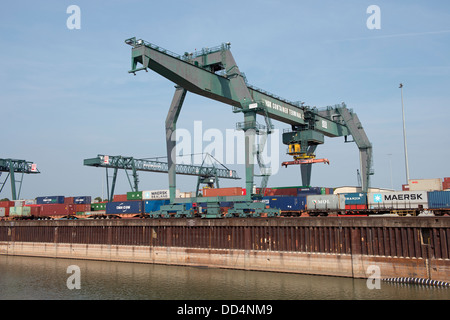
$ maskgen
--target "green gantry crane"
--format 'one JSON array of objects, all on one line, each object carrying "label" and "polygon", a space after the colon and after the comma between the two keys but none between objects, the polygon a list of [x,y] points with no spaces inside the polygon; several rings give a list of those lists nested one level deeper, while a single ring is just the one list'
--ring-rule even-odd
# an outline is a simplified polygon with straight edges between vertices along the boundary
[{"label": "green gantry crane", "polygon": [[[233,112],[242,112],[245,120],[236,127],[245,131],[245,147],[246,189],[252,190],[254,179],[254,170],[253,157],[261,152],[253,148],[255,134],[262,132],[269,134],[272,127],[269,119],[281,121],[291,126],[291,131],[283,133],[283,143],[289,146],[288,153],[293,156],[295,161],[283,165],[300,164],[303,185],[310,185],[312,162],[327,162],[327,159],[315,160],[315,150],[317,146],[324,143],[324,137],[346,137],[351,135],[359,148],[361,165],[363,191],[367,191],[372,170],[372,147],[357,116],[343,104],[321,110],[304,106],[300,103],[290,101],[248,84],[245,75],[241,73],[230,51],[230,43],[192,53],[187,52],[183,55],[179,55],[143,40],[135,37],[124,40],[126,44],[132,46],[131,67],[130,73],[135,75],[138,71],[150,69],[176,84],[174,96],[166,120],[166,144],[169,163],[169,183],[171,203],[175,196],[176,184],[174,160],[170,157],[176,145],[171,139],[172,132],[176,129],[176,125],[187,91],[233,106]],[[238,205],[235,212],[244,215],[249,209],[259,211],[259,205],[254,204],[251,192],[241,198],[242,204]],[[263,116],[266,122],[265,128],[257,123],[256,118],[257,114]],[[261,172],[267,183],[268,172]]]},{"label": "green gantry crane", "polygon": [[[16,159],[12,159],[8,158],[9,159],[0,159],[0,177],[3,172],[8,172],[6,179],[2,182],[0,182],[1,187],[0,188],[0,194],[3,189],[9,177],[10,178],[11,184],[12,200],[17,200],[20,196],[21,189],[23,180],[24,174],[36,174],[40,173],[36,166],[37,165],[30,161]],[[16,179],[15,173],[22,173],[20,180]],[[17,193],[16,184],[19,181],[19,188]]]},{"label": "green gantry crane", "polygon": [[[98,155],[97,157],[84,160],[84,166],[101,167],[106,168],[106,173],[108,200],[112,202],[119,168],[126,171],[128,180],[130,184],[132,191],[139,191],[139,185],[138,171],[167,173],[169,170],[168,163],[163,161],[147,159],[137,159],[132,157],[118,156]],[[182,164],[176,164],[176,174],[198,176],[197,187],[198,191],[200,184],[206,184],[210,186],[215,183],[218,188],[219,185],[219,178],[228,179],[240,179],[236,171],[229,169],[222,164],[215,160],[222,167],[220,168],[215,165],[209,166],[205,166],[205,158],[212,157],[207,153],[201,166]],[[109,183],[108,168],[114,169],[112,180],[111,191],[109,188]],[[130,171],[133,178],[132,184],[128,171]]]}]

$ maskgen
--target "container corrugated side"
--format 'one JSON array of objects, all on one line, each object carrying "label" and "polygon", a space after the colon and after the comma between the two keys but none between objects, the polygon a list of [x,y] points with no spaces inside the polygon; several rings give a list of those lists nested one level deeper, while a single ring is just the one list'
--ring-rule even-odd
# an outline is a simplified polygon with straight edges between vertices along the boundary
[{"label": "container corrugated side", "polygon": [[345,197],[340,194],[332,194],[328,195],[307,195],[307,210],[341,210],[345,209]]},{"label": "container corrugated side", "polygon": [[230,196],[241,196],[245,194],[245,190],[240,187],[233,187],[229,188],[204,188],[203,191],[203,196],[206,197]]},{"label": "container corrugated side", "polygon": [[67,204],[61,203],[63,204],[49,204],[41,205],[40,216],[61,216],[68,215],[69,213],[69,205],[71,204]]},{"label": "container corrugated side", "polygon": [[31,214],[31,212],[30,207],[27,207],[20,206],[16,207],[11,207],[10,209],[9,216],[13,217],[16,216],[21,216],[19,217],[26,216],[30,216]]},{"label": "container corrugated side", "polygon": [[123,201],[121,202],[110,202],[106,204],[106,214],[127,214],[142,213],[142,201]]},{"label": "container corrugated side", "polygon": [[450,208],[450,191],[430,191],[432,192],[428,192],[428,200],[429,208],[432,209],[445,209]]},{"label": "container corrugated side", "polygon": [[156,200],[144,200],[144,212],[147,213],[148,213],[160,210],[160,207],[163,205],[167,205],[171,202],[170,201],[169,199],[158,199],[160,200],[154,199]]},{"label": "container corrugated side", "polygon": [[426,191],[397,191],[393,192],[378,192],[380,193],[372,192],[367,194],[368,200],[368,205],[369,209],[385,208],[390,209],[409,209],[428,208],[428,197]]},{"label": "container corrugated side", "polygon": [[306,201],[306,196],[267,196],[262,198],[262,202],[266,203],[271,208],[279,209],[282,211],[301,211],[305,209]]}]

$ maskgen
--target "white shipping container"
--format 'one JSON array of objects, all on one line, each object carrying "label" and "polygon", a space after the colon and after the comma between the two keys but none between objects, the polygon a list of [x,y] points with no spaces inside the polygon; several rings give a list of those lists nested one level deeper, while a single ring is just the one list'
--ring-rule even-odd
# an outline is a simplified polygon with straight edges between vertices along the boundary
[{"label": "white shipping container", "polygon": [[420,205],[424,208],[428,208],[428,195],[426,191],[397,191],[393,192],[367,193],[369,209],[383,208],[404,209],[412,209],[419,208]]},{"label": "white shipping container", "polygon": [[436,178],[438,179],[410,179],[408,180],[409,188],[410,191],[441,191],[442,189],[442,182],[440,178]]},{"label": "white shipping container", "polygon": [[0,217],[5,217],[6,213],[6,208],[4,207],[0,207]]},{"label": "white shipping container", "polygon": [[[142,191],[142,198],[143,200],[162,199],[170,199],[170,193],[169,189],[164,189],[162,190],[154,190]],[[176,191],[176,198],[179,198],[180,196],[180,191],[178,188]]]}]

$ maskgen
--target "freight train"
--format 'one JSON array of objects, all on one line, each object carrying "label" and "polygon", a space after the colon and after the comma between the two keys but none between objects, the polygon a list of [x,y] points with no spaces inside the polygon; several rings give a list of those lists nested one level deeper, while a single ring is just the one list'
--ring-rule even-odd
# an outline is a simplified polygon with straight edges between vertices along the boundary
[{"label": "freight train", "polygon": [[[404,191],[356,193],[347,193],[333,194],[330,188],[304,188],[296,187],[273,189],[266,191],[265,196],[256,201],[265,203],[266,208],[277,209],[280,217],[311,216],[354,216],[391,215],[403,215],[418,216],[424,214],[440,216],[450,214],[450,191]],[[144,199],[149,195],[142,192],[115,196],[112,202],[92,202],[90,196],[72,197],[57,196],[39,197],[33,200],[0,201],[0,219],[56,219],[105,218],[136,218],[151,217],[152,213],[157,212],[162,206],[170,203],[167,192],[150,193],[154,199]],[[186,210],[191,213],[190,217],[201,217],[207,210],[207,203],[186,203]],[[223,217],[228,217],[227,212],[234,206],[234,202],[221,202],[220,206]]]}]

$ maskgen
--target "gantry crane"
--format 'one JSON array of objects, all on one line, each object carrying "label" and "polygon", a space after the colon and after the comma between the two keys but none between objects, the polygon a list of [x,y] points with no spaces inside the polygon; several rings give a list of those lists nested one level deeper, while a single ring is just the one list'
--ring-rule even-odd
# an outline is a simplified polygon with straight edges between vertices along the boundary
[{"label": "gantry crane", "polygon": [[[16,159],[12,159],[8,158],[9,159],[0,159],[0,177],[3,171],[8,173],[8,174],[5,180],[1,183],[0,194],[10,176],[11,184],[12,200],[17,200],[20,196],[21,189],[23,180],[24,174],[36,174],[40,173],[36,166],[37,165],[30,161]],[[20,180],[16,180],[15,173],[22,173]],[[18,192],[16,192],[16,182],[19,182],[19,188]]]},{"label": "gantry crane", "polygon": [[[132,191],[139,191],[139,185],[138,171],[155,172],[165,173],[169,172],[168,163],[163,161],[147,159],[137,159],[132,157],[120,156],[98,155],[96,157],[83,160],[85,166],[101,167],[106,169],[106,174],[108,201],[113,201],[115,186],[119,169],[126,171],[128,180],[130,184]],[[176,164],[176,174],[198,176],[197,191],[200,184],[206,184],[210,185],[215,182],[218,187],[218,178],[229,179],[240,179],[236,171],[229,169],[217,161],[221,168],[217,167],[213,161],[212,166],[207,166],[204,161],[201,166],[182,164]],[[112,180],[111,191],[109,188],[109,183],[108,168],[114,169]],[[133,184],[127,171],[130,170],[133,178]],[[208,159],[209,155],[207,154],[204,159]]]},{"label": "gantry crane", "polygon": [[[220,46],[182,55],[176,54],[143,40],[134,37],[124,41],[132,47],[131,68],[128,72],[135,75],[138,71],[151,69],[176,84],[175,93],[166,120],[166,144],[169,163],[169,187],[172,201],[176,189],[175,166],[174,160],[170,157],[176,145],[171,139],[172,132],[176,129],[176,123],[187,91],[233,106],[233,112],[243,112],[244,122],[238,124],[237,128],[245,131],[245,147],[246,189],[252,190],[254,178],[254,168],[253,157],[261,152],[253,148],[255,135],[261,127],[256,120],[257,115],[263,116],[266,122],[266,132],[270,133],[270,119],[282,122],[291,126],[291,131],[283,133],[283,143],[289,146],[289,154],[293,155],[296,162],[287,164],[300,164],[303,185],[310,185],[312,163],[315,158],[315,150],[318,145],[324,143],[324,137],[352,136],[360,151],[361,171],[363,175],[362,189],[367,191],[372,170],[372,147],[356,115],[343,104],[334,106],[321,111],[292,102],[248,84],[245,76],[240,71],[230,51],[230,43],[225,43]],[[243,213],[246,208],[253,208],[251,191],[241,198],[244,204],[237,207]],[[327,163],[324,159],[319,161]]]}]

